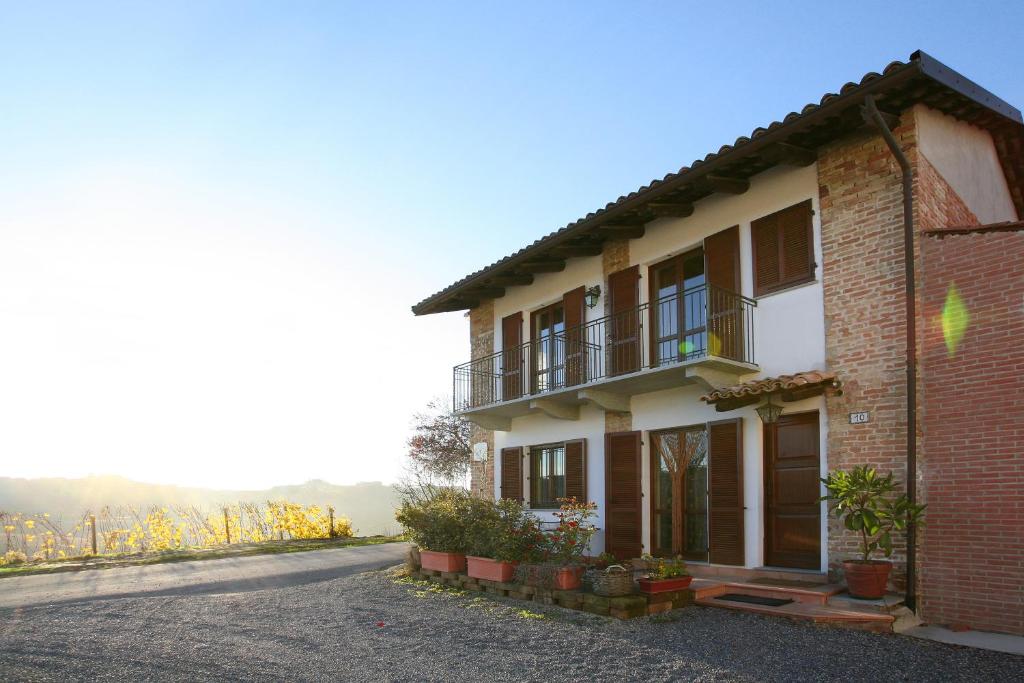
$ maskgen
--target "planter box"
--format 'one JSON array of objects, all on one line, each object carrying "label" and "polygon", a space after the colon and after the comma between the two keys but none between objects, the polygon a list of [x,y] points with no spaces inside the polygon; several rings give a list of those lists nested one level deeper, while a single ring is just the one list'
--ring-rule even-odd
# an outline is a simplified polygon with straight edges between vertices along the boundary
[{"label": "planter box", "polygon": [[464,572],[466,569],[466,556],[462,554],[452,553],[446,553],[420,550],[421,567],[426,570],[431,570],[443,572]]},{"label": "planter box", "polygon": [[492,559],[472,556],[468,556],[466,559],[468,566],[468,575],[473,578],[505,583],[512,580],[518,563],[501,561]]},{"label": "planter box", "polygon": [[691,576],[680,577],[665,579],[655,579],[641,578],[639,581],[640,590],[645,593],[652,594],[683,590],[689,586],[692,580]]}]

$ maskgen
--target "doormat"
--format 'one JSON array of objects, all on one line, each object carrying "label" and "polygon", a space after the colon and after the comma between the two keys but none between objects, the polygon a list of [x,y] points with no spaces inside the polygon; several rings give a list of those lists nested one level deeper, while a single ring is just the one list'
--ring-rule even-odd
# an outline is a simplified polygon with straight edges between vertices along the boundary
[{"label": "doormat", "polygon": [[717,600],[755,604],[759,605],[776,607],[792,603],[793,599],[787,599],[773,598],[740,594],[726,594],[714,597]]}]

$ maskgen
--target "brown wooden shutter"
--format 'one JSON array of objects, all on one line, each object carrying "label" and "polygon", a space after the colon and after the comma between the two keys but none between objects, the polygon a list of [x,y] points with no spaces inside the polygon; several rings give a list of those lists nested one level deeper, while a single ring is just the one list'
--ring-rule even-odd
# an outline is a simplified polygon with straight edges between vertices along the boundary
[{"label": "brown wooden shutter", "polygon": [[738,296],[741,287],[738,225],[708,236],[704,241],[706,282],[711,286],[705,290],[708,330],[711,336],[708,341],[708,349],[711,354],[738,360],[745,360],[743,345],[745,337],[743,326],[742,303]]},{"label": "brown wooden shutter", "polygon": [[584,300],[585,288],[581,286],[564,294],[563,299],[565,330],[565,347],[566,387],[582,383],[586,380],[585,373],[586,361],[582,330],[585,315],[584,308]]},{"label": "brown wooden shutter", "polygon": [[572,440],[565,443],[565,497],[575,498],[578,502],[588,502],[587,495],[587,473],[586,450],[586,439]]},{"label": "brown wooden shutter", "polygon": [[502,318],[502,400],[509,400],[523,396],[524,378],[524,366],[525,356],[522,345],[522,329],[523,315],[521,311]]},{"label": "brown wooden shutter", "polygon": [[778,217],[780,237],[782,244],[782,261],[781,276],[784,283],[804,282],[814,277],[813,235],[811,202],[809,200],[780,212]]},{"label": "brown wooden shutter", "polygon": [[753,265],[755,283],[754,292],[756,296],[773,291],[779,287],[780,281],[780,265],[778,232],[773,215],[751,222],[752,239]]},{"label": "brown wooden shutter", "polygon": [[620,559],[631,559],[640,556],[642,551],[641,532],[642,521],[641,462],[641,432],[606,433],[605,448],[605,538],[606,550]]},{"label": "brown wooden shutter", "polygon": [[637,371],[640,366],[640,314],[637,310],[639,306],[639,269],[637,265],[611,274],[608,281],[611,319],[609,325],[610,348],[608,349],[609,357],[609,374],[614,375]]},{"label": "brown wooden shutter", "polygon": [[706,267],[706,281],[710,284],[730,292],[739,293],[740,287],[739,226],[734,226],[709,236],[704,241],[704,248]]},{"label": "brown wooden shutter", "polygon": [[754,292],[757,296],[812,280],[815,272],[811,201],[807,200],[783,210],[753,221],[751,225],[753,260],[755,280]]},{"label": "brown wooden shutter", "polygon": [[501,498],[523,501],[523,450],[521,446],[512,448],[502,448],[501,453]]},{"label": "brown wooden shutter", "polygon": [[708,423],[708,447],[709,481],[708,503],[709,517],[709,561],[714,564],[744,565],[744,550],[743,460],[742,437],[742,418]]}]

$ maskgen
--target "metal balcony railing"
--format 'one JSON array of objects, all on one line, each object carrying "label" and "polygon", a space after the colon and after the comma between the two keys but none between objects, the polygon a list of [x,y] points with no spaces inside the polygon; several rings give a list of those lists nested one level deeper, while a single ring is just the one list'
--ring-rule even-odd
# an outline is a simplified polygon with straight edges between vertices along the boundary
[{"label": "metal balcony railing", "polygon": [[590,383],[599,380],[712,356],[753,364],[753,311],[756,301],[710,285],[702,285],[614,314],[458,365],[454,369],[454,409],[462,411]]}]

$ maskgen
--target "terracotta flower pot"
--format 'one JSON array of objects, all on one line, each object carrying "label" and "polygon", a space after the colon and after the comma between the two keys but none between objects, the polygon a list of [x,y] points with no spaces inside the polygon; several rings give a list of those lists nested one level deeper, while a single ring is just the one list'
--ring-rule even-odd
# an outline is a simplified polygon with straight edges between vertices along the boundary
[{"label": "terracotta flower pot", "polygon": [[473,578],[499,582],[507,582],[511,581],[514,575],[517,562],[509,562],[486,558],[471,556],[467,556],[468,575]]},{"label": "terracotta flower pot", "polygon": [[639,579],[639,586],[641,591],[645,593],[651,594],[682,590],[687,588],[690,584],[692,580],[692,576],[683,576],[664,579],[657,579],[643,578]]},{"label": "terracotta flower pot", "polygon": [[445,572],[464,572],[466,569],[466,556],[463,554],[438,552],[434,551],[420,550],[421,567],[424,569]]},{"label": "terracotta flower pot", "polygon": [[580,588],[581,582],[585,567],[562,567],[557,570],[555,577],[555,585],[558,590],[576,590]]},{"label": "terracotta flower pot", "polygon": [[892,565],[889,561],[844,561],[843,565],[849,594],[854,597],[865,599],[878,599],[884,597],[888,580]]}]

